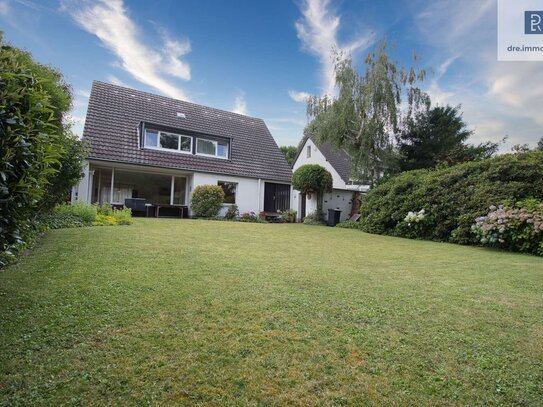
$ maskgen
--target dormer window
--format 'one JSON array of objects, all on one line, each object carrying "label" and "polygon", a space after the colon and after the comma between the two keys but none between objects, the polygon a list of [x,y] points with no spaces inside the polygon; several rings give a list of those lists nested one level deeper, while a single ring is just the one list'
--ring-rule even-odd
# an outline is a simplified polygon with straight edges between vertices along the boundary
[{"label": "dormer window", "polygon": [[145,147],[149,148],[180,152],[183,153],[192,153],[192,137],[184,135],[154,130],[150,129],[146,129],[145,134]]},{"label": "dormer window", "polygon": [[196,144],[196,154],[200,155],[216,157],[223,158],[228,158],[228,142],[224,141],[218,141],[198,138]]}]

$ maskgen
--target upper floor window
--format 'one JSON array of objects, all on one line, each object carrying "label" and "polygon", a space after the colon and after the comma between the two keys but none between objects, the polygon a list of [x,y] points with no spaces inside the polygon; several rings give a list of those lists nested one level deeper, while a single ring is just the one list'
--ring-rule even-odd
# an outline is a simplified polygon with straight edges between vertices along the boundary
[{"label": "upper floor window", "polygon": [[202,155],[218,157],[223,158],[228,158],[228,150],[229,146],[227,141],[220,141],[210,140],[198,138],[196,144],[196,153]]},{"label": "upper floor window", "polygon": [[307,154],[307,158],[311,158],[311,146],[307,146],[306,148]]},{"label": "upper floor window", "polygon": [[192,137],[188,136],[165,132],[148,129],[145,130],[145,147],[150,148],[161,149],[186,153],[192,153]]}]

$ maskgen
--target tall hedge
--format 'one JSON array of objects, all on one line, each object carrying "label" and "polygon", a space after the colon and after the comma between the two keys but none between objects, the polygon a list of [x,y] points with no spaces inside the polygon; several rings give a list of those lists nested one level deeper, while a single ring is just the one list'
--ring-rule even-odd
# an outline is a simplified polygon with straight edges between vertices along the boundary
[{"label": "tall hedge", "polygon": [[5,44],[0,33],[0,266],[32,236],[41,210],[47,210],[65,199],[69,190],[80,178],[84,147],[81,141],[71,134],[70,127],[62,120],[71,107],[71,95],[69,86],[65,83],[61,74],[53,68],[35,62],[29,53]]},{"label": "tall hedge", "polygon": [[[470,229],[477,217],[487,214],[491,205],[507,204],[528,198],[543,199],[543,151],[532,151],[523,153],[502,155],[479,162],[472,162],[430,170],[419,170],[406,172],[385,181],[373,189],[362,199],[360,229],[372,233],[411,237],[439,241],[447,241],[464,244],[478,244],[477,238]],[[418,211],[422,209],[425,213],[424,221],[417,224],[415,235],[411,228],[406,228],[404,220],[409,211]]]}]

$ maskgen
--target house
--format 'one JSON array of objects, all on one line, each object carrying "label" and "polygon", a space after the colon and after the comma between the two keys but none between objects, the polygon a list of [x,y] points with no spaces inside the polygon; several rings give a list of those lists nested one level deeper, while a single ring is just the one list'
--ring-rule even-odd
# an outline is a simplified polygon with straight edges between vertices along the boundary
[{"label": "house", "polygon": [[[293,166],[293,171],[306,164],[317,164],[322,166],[328,170],[331,174],[333,179],[333,191],[330,193],[325,193],[323,201],[323,210],[326,217],[329,209],[341,210],[340,220],[345,220],[353,214],[358,212],[358,199],[360,194],[369,190],[369,186],[361,184],[352,179],[352,161],[349,155],[343,149],[335,149],[328,143],[318,143],[316,138],[310,135],[306,135],[302,140],[296,157]],[[315,211],[317,207],[317,197],[314,195],[309,195],[303,194],[298,191],[293,191],[292,207],[298,211],[298,217],[301,221],[306,215]]]},{"label": "house", "polygon": [[118,205],[137,202],[148,216],[156,215],[189,216],[191,193],[197,185],[220,185],[225,193],[222,215],[229,205],[237,204],[241,212],[282,211],[290,208],[292,171],[263,120],[106,83],[94,81],[92,87],[82,139],[89,142],[90,150],[81,182],[72,193],[72,201]]}]

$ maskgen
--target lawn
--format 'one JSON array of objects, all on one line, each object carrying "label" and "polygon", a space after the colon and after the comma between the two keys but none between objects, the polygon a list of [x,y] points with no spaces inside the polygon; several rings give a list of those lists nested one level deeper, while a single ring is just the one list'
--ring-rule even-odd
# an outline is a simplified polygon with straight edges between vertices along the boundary
[{"label": "lawn", "polygon": [[86,228],[50,231],[21,262],[0,273],[0,405],[139,405],[148,404],[203,405],[543,405],[543,259],[485,249],[370,235],[353,230],[299,225],[270,225],[210,221],[137,219],[133,226]]}]

